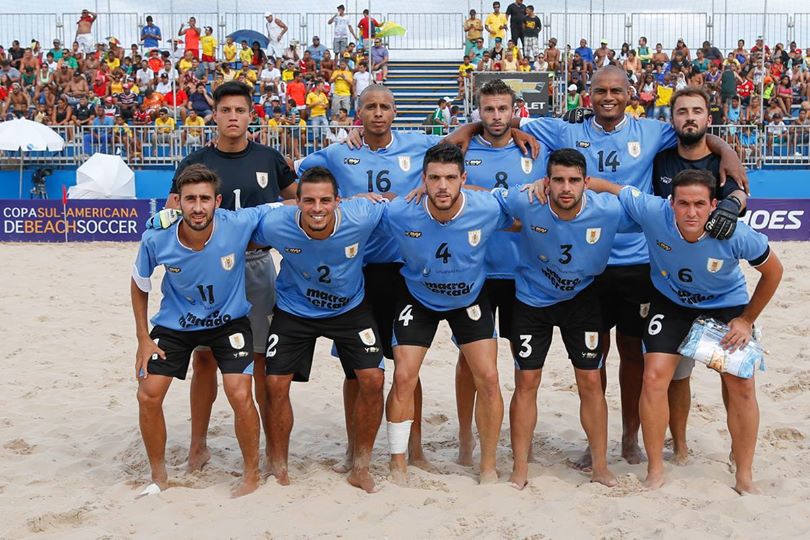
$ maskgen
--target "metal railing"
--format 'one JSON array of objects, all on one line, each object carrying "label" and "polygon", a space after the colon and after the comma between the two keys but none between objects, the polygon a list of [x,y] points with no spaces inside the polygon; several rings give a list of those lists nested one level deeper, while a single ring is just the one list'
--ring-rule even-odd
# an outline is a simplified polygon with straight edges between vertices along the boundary
[{"label": "metal railing", "polygon": [[737,152],[740,159],[747,168],[760,168],[764,165],[775,166],[787,166],[806,165],[810,164],[810,126],[803,126],[791,125],[781,126],[767,125],[763,127],[752,125],[738,125],[709,126],[709,132],[722,138]]}]

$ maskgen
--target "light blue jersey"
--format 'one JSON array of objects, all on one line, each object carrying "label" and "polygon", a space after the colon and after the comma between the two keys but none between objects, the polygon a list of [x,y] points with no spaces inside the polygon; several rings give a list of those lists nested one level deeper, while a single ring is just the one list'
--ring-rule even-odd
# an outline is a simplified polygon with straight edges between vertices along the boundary
[{"label": "light blue jersey", "polygon": [[[467,173],[467,183],[488,189],[499,188],[507,189],[511,186],[533,182],[544,177],[547,153],[542,145],[538,157],[534,160],[523,155],[520,149],[511,141],[507,146],[498,148],[492,146],[482,136],[476,136],[471,142],[465,155],[465,169]],[[486,259],[487,278],[500,279],[514,279],[514,272],[518,262],[518,235],[500,230],[493,241],[488,244]]]},{"label": "light blue jersey", "polygon": [[469,306],[476,300],[484,284],[486,275],[485,266],[485,256],[488,242],[493,241],[496,231],[510,226],[512,221],[501,208],[495,198],[488,192],[462,190],[463,203],[457,215],[447,223],[440,223],[433,218],[427,209],[428,199],[424,198],[422,204],[413,204],[398,198],[389,205],[388,220],[389,233],[395,240],[404,259],[404,265],[401,271],[410,293],[425,306],[436,311],[445,311]]},{"label": "light blue jersey", "polygon": [[357,307],[364,299],[363,255],[367,247],[369,237],[385,213],[388,203],[375,203],[365,199],[343,200],[336,211],[335,231],[327,239],[319,240],[310,238],[300,226],[300,211],[295,207],[283,207],[268,215],[260,221],[253,239],[256,244],[271,245],[283,255],[281,266],[276,282],[276,305],[285,311],[301,317],[320,318],[336,316]]},{"label": "light blue jersey", "polygon": [[495,196],[510,216],[522,222],[518,263],[515,276],[516,296],[521,302],[534,307],[544,307],[571,299],[591,284],[596,276],[602,273],[607,265],[615,235],[619,233],[640,230],[637,224],[628,216],[615,196],[585,191],[580,212],[571,220],[560,219],[548,204],[530,203],[526,192],[521,191],[519,186],[504,190],[495,190]]},{"label": "light blue jersey", "polygon": [[[388,146],[374,151],[364,144],[360,149],[352,150],[345,144],[333,144],[306,157],[300,164],[298,168],[299,175],[311,168],[319,166],[327,168],[336,177],[340,196],[345,197],[372,192],[382,194],[390,192],[403,197],[422,183],[422,160],[426,150],[439,143],[441,137],[414,132],[402,132],[392,131],[392,139]],[[376,234],[372,237],[363,262],[370,263],[386,263],[398,260],[395,243],[384,234]]]},{"label": "light blue jersey", "polygon": [[[624,120],[611,132],[604,131],[592,118],[576,125],[559,119],[540,119],[526,123],[520,128],[533,135],[550,149],[573,148],[581,152],[587,159],[587,175],[606,179],[621,185],[631,185],[645,193],[653,193],[652,184],[653,161],[658,152],[676,145],[676,134],[670,124],[650,119],[637,119],[625,114]],[[620,234],[616,236],[608,265],[630,265],[647,263],[649,259],[643,235],[639,233]]]},{"label": "light blue jersey", "polygon": [[254,230],[262,218],[275,212],[270,207],[265,205],[236,212],[220,209],[215,210],[212,235],[201,251],[195,251],[182,244],[178,237],[180,224],[164,229],[149,229],[144,232],[133,271],[133,277],[141,290],[147,291],[151,289],[149,278],[157,265],[163,265],[166,271],[161,286],[163,296],[158,313],[151,319],[152,324],[180,331],[194,331],[222,326],[230,321],[247,315],[251,307],[245,296],[245,252]]},{"label": "light blue jersey", "polygon": [[705,234],[697,242],[691,243],[683,239],[675,223],[674,214],[669,201],[656,196],[646,194],[627,186],[619,193],[619,200],[632,219],[640,225],[649,245],[652,283],[658,291],[677,304],[689,307],[710,309],[746,305],[749,299],[745,280],[738,261],[744,259],[755,265],[763,263],[770,252],[767,237],[740,222],[729,240],[717,240]]}]

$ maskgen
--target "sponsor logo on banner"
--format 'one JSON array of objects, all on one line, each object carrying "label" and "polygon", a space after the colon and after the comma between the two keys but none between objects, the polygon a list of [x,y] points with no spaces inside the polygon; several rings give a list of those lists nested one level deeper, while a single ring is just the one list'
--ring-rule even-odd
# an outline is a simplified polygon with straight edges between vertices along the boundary
[{"label": "sponsor logo on banner", "polygon": [[711,273],[715,273],[719,271],[722,267],[724,262],[723,260],[709,257],[707,261],[707,270]]},{"label": "sponsor logo on banner", "polygon": [[267,172],[256,172],[256,179],[259,186],[263,189],[267,187],[269,183],[269,176]]},{"label": "sponsor logo on banner", "polygon": [[598,332],[585,332],[585,343],[586,347],[590,350],[596,350],[598,343],[599,336]]},{"label": "sponsor logo on banner", "polygon": [[468,307],[466,310],[469,318],[474,321],[478,321],[481,317],[481,310],[478,304]]},{"label": "sponsor logo on banner", "polygon": [[245,341],[243,333],[236,333],[229,336],[229,342],[231,346],[235,349],[241,349],[245,347]]},{"label": "sponsor logo on banner", "polygon": [[399,166],[402,171],[407,172],[410,170],[411,166],[411,161],[410,156],[399,156],[398,159]]},{"label": "sponsor logo on banner", "polygon": [[358,251],[358,242],[353,244],[345,247],[345,254],[347,258],[353,258],[357,255]]},{"label": "sponsor logo on banner", "polygon": [[598,242],[601,236],[601,227],[597,228],[588,228],[586,232],[586,240],[588,244],[594,244]]},{"label": "sponsor logo on banner", "polygon": [[630,156],[634,158],[638,158],[641,153],[641,146],[639,141],[629,141],[627,144],[627,150]]},{"label": "sponsor logo on banner", "polygon": [[640,304],[640,306],[639,313],[642,318],[646,318],[648,316],[650,307],[650,303],[642,303],[644,304]]},{"label": "sponsor logo on banner", "polygon": [[375,345],[376,341],[376,337],[374,332],[372,328],[368,328],[359,332],[358,334],[360,338],[364,345],[369,346],[369,347]]},{"label": "sponsor logo on banner", "polygon": [[480,243],[481,237],[481,229],[477,229],[472,231],[468,231],[468,242],[472,247],[476,247]]},{"label": "sponsor logo on banner", "polygon": [[234,267],[235,263],[235,256],[232,252],[231,254],[221,257],[221,263],[224,270],[229,271]]},{"label": "sponsor logo on banner", "polygon": [[521,157],[521,167],[524,173],[526,174],[530,174],[532,170],[533,166],[533,162],[531,158],[525,157]]}]

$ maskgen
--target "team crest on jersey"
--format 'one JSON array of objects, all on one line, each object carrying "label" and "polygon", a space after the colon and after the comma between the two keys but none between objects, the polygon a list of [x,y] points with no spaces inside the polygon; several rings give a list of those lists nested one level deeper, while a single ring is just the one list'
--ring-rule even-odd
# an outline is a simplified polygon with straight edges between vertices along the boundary
[{"label": "team crest on jersey", "polygon": [[476,247],[480,243],[481,237],[481,229],[477,229],[472,231],[468,231],[468,242],[472,247]]},{"label": "team crest on jersey", "polygon": [[650,303],[641,303],[640,306],[639,313],[640,317],[645,318],[648,316],[650,307]]},{"label": "team crest on jersey", "polygon": [[522,157],[521,160],[521,167],[525,175],[526,174],[530,174],[532,170],[533,166],[533,162],[531,158],[526,157]]},{"label": "team crest on jersey", "polygon": [[295,254],[299,254],[303,251],[302,250],[301,248],[292,247],[288,247],[284,249],[286,253]]},{"label": "team crest on jersey", "polygon": [[180,267],[166,266],[166,270],[171,273],[180,273],[181,271]]},{"label": "team crest on jersey", "polygon": [[634,158],[638,158],[641,153],[641,146],[639,141],[629,141],[627,144],[627,150],[630,156]]},{"label": "team crest on jersey", "polygon": [[360,159],[358,158],[344,158],[344,164],[351,165],[356,165],[360,163]]},{"label": "team crest on jersey", "polygon": [[480,159],[473,159],[469,160],[466,160],[465,163],[468,166],[478,166],[482,164],[482,160]]},{"label": "team crest on jersey", "polygon": [[480,306],[476,304],[469,307],[466,310],[469,318],[474,321],[478,321],[481,317],[481,311]]},{"label": "team crest on jersey", "polygon": [[596,228],[588,228],[586,232],[586,240],[588,244],[594,244],[598,242],[601,236],[601,226]]},{"label": "team crest on jersey", "polygon": [[421,231],[405,231],[404,235],[410,238],[419,238],[423,235]]},{"label": "team crest on jersey", "polygon": [[576,141],[576,146],[580,148],[589,148],[591,144],[589,141]]},{"label": "team crest on jersey", "polygon": [[665,243],[660,241],[656,241],[657,246],[662,249],[666,251],[672,251],[672,248],[668,245]]},{"label": "team crest on jersey", "polygon": [[720,259],[717,259],[709,257],[707,263],[707,270],[711,273],[715,273],[719,271],[723,266],[724,261]]},{"label": "team crest on jersey", "polygon": [[546,234],[548,231],[548,229],[540,226],[531,225],[531,230],[537,233]]},{"label": "team crest on jersey", "polygon": [[375,345],[376,341],[376,337],[373,328],[368,328],[359,332],[358,334],[363,344],[367,346],[371,346]]},{"label": "team crest on jersey", "polygon": [[234,267],[235,261],[235,257],[233,253],[222,257],[221,258],[221,264],[224,270],[229,271]]},{"label": "team crest on jersey", "polygon": [[258,184],[262,189],[266,188],[269,182],[269,176],[267,172],[256,172],[256,179]]},{"label": "team crest on jersey", "polygon": [[236,333],[229,336],[229,342],[231,346],[235,349],[241,349],[245,347],[245,341],[243,333]]},{"label": "team crest on jersey", "polygon": [[596,350],[598,343],[598,339],[599,337],[598,332],[585,332],[585,343],[586,347],[590,350]]},{"label": "team crest on jersey", "polygon": [[358,242],[353,244],[345,247],[345,254],[347,258],[353,258],[357,255],[358,251]]},{"label": "team crest on jersey", "polygon": [[548,261],[548,257],[544,255],[539,255],[539,259],[544,262],[546,262]]},{"label": "team crest on jersey", "polygon": [[411,167],[411,163],[410,156],[399,156],[398,159],[399,166],[402,171],[407,172],[409,171]]}]

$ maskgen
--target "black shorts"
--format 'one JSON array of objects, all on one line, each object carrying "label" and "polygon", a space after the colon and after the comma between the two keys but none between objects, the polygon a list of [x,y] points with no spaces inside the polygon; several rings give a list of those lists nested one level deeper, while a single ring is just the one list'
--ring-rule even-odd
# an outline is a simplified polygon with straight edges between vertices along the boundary
[{"label": "black shorts", "polygon": [[317,337],[325,337],[334,341],[343,369],[347,372],[362,369],[377,368],[384,369],[379,334],[371,311],[365,303],[339,315],[325,318],[303,318],[275,307],[266,350],[266,375],[294,375],[293,380],[305,382],[309,380],[316,341]]},{"label": "black shorts", "polygon": [[511,339],[513,320],[512,312],[515,299],[515,281],[512,279],[496,279],[488,278],[484,285],[494,317],[496,310],[498,315],[498,328],[499,336],[506,339]]},{"label": "black shorts", "polygon": [[396,304],[400,293],[405,286],[400,271],[403,263],[382,263],[380,264],[368,264],[364,267],[365,301],[371,310],[378,329],[383,353],[386,358],[393,359],[392,345],[392,338]]},{"label": "black shorts", "polygon": [[166,354],[165,360],[160,358],[150,360],[147,365],[147,373],[185,379],[192,351],[199,346],[210,347],[222,374],[253,374],[253,355],[251,326],[248,317],[242,317],[215,328],[191,331],[179,331],[156,325],[149,335]]},{"label": "black shorts", "polygon": [[641,338],[644,333],[644,326],[649,309],[649,304],[654,291],[650,275],[650,264],[645,264],[622,266],[608,266],[602,274],[596,277],[595,284],[602,311],[602,332],[608,332],[615,326],[619,332],[626,336]]},{"label": "black shorts", "polygon": [[593,285],[581,292],[572,299],[542,308],[530,306],[518,300],[514,304],[514,324],[512,338],[512,347],[515,352],[515,361],[519,370],[534,370],[543,368],[552,340],[554,326],[559,327],[568,356],[575,368],[589,370],[601,368],[603,364],[601,345],[601,310]]},{"label": "black shorts", "polygon": [[484,288],[476,300],[466,307],[444,311],[436,311],[425,306],[411,295],[407,287],[403,287],[397,306],[394,327],[393,346],[409,345],[429,348],[440,320],[447,320],[457,345],[462,345],[476,341],[495,338],[494,315]]},{"label": "black shorts", "polygon": [[744,305],[723,308],[703,309],[680,306],[656,291],[650,308],[648,321],[643,337],[644,353],[662,353],[678,355],[678,348],[687,335],[694,321],[700,316],[711,317],[721,322],[726,323],[742,314],[746,306]]}]

